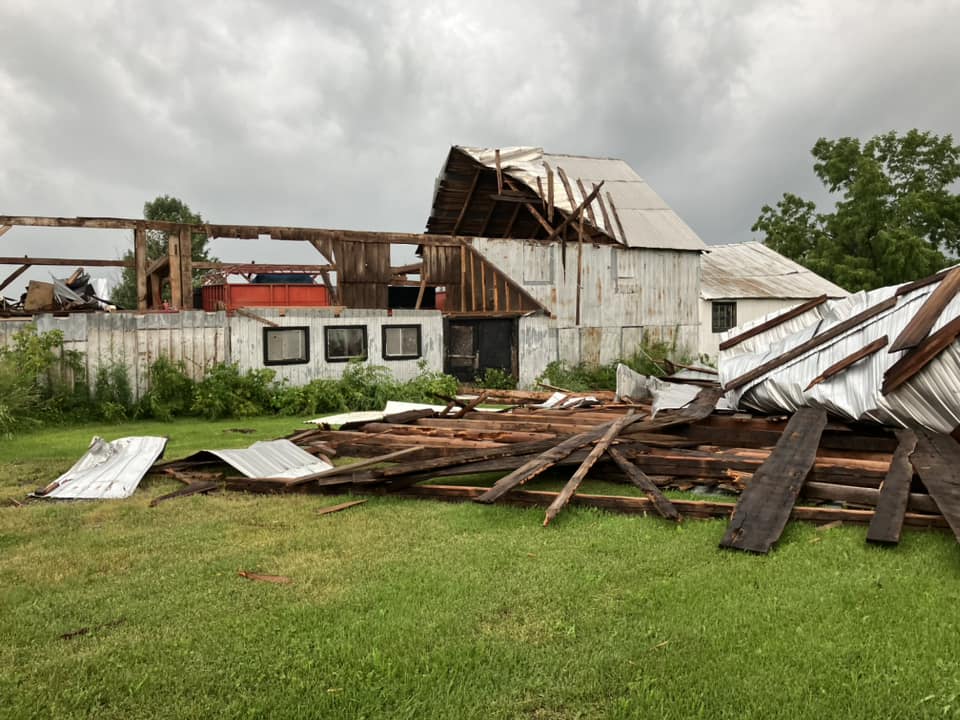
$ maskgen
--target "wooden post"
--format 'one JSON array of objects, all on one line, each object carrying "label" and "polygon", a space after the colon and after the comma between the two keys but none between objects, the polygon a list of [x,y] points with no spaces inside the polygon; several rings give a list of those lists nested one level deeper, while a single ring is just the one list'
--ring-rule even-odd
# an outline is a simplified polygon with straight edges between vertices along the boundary
[{"label": "wooden post", "polygon": [[134,229],[134,246],[135,266],[137,297],[137,310],[144,311],[148,308],[147,251],[146,229],[141,226]]},{"label": "wooden post", "polygon": [[583,260],[583,212],[581,208],[578,226],[578,242],[577,265],[576,306],[576,327],[581,326],[581,306],[582,284]]},{"label": "wooden post", "polygon": [[185,226],[180,228],[179,237],[180,267],[181,273],[181,286],[182,300],[178,305],[184,309],[193,309],[193,289],[192,266],[192,235],[189,226]]},{"label": "wooden post", "polygon": [[171,306],[175,308],[181,307],[182,299],[182,280],[180,246],[180,239],[179,234],[169,234],[168,239],[169,274],[171,293]]}]

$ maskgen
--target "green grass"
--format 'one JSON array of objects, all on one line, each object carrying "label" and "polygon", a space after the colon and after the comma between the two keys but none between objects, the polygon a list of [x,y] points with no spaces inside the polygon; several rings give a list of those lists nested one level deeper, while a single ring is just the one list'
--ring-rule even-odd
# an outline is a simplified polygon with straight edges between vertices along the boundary
[{"label": "green grass", "polygon": [[[186,422],[44,431],[0,446],[0,716],[73,718],[246,717],[428,718],[947,717],[960,713],[960,549],[947,533],[907,531],[901,547],[887,550],[865,546],[863,527],[817,528],[792,523],[770,557],[758,557],[718,550],[723,521],[690,521],[679,527],[658,520],[571,507],[548,529],[541,528],[542,510],[377,498],[343,513],[319,517],[316,508],[348,498],[309,496],[268,497],[228,493],[170,501],[150,510],[148,501],[176,485],[148,479],[129,501],[9,504],[75,461],[94,432],[109,438],[135,432],[165,432],[171,436],[170,458],[207,445],[241,445],[294,430],[296,421],[271,419],[208,423]],[[289,576],[290,586],[253,582],[237,577],[238,569]],[[257,436],[222,432],[230,427],[257,427]],[[60,635],[86,627],[91,632],[65,641]],[[39,475],[22,482],[26,465]]]}]

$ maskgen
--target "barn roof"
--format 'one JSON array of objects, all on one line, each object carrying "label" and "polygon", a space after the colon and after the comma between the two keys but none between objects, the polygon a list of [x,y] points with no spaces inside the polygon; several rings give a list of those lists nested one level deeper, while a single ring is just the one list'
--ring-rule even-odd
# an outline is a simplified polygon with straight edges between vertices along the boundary
[{"label": "barn roof", "polygon": [[772,298],[795,299],[811,298],[823,295],[833,298],[845,297],[849,295],[847,291],[759,242],[744,242],[732,244],[711,245],[701,259],[701,298],[708,300],[731,298]]},{"label": "barn roof", "polygon": [[[698,251],[707,249],[702,240],[624,160],[545,153],[542,148],[532,147],[485,148],[454,146],[437,187],[433,213],[427,227],[432,232],[444,232],[442,218],[438,218],[438,209],[443,203],[440,196],[444,190],[444,179],[449,174],[458,151],[488,170],[495,170],[498,150],[502,173],[512,180],[542,208],[547,203],[549,175],[554,175],[554,207],[563,216],[570,214],[593,190],[594,185],[603,181],[601,196],[590,203],[585,218],[597,231],[619,243],[632,247]],[[529,225],[511,226],[510,237],[518,237]],[[561,169],[569,180],[571,200],[560,178]],[[489,217],[494,217],[493,223],[475,234],[482,235],[497,225],[492,208]],[[486,200],[486,196],[473,201]]]}]

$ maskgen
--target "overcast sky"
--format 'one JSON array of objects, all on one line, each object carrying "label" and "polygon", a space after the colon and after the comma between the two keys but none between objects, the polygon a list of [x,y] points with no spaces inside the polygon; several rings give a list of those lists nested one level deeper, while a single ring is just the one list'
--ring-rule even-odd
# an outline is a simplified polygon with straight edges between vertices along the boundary
[{"label": "overcast sky", "polygon": [[[454,1],[446,2],[186,1],[143,2],[0,0],[0,214],[141,216],[143,202],[165,192],[179,197],[210,221],[419,232],[425,226],[437,173],[452,143],[483,146],[537,145],[551,152],[622,157],[709,243],[745,241],[762,205],[790,190],[818,198],[808,150],[818,138],[918,128],[957,135],[960,2],[920,2],[696,2]],[[0,239],[0,255],[115,257],[132,244],[126,233],[14,229]],[[218,241],[212,250],[225,261],[315,261],[316,254],[298,244]]]}]

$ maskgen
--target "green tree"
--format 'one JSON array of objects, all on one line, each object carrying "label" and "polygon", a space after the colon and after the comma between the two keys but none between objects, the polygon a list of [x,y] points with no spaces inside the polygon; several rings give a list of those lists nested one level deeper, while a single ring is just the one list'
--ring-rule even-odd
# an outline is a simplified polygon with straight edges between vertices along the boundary
[{"label": "green tree", "polygon": [[855,138],[819,139],[813,147],[814,172],[830,193],[839,195],[832,212],[819,214],[814,203],[787,192],[775,206],[765,205],[751,230],[763,233],[767,245],[843,287],[853,291],[900,283],[930,274],[953,262],[960,251],[960,196],[950,189],[960,177],[960,149],[949,134],[941,137],[914,129],[901,136],[892,131],[863,142]]},{"label": "green tree", "polygon": [[[168,195],[163,195],[143,204],[143,218],[148,220],[195,224],[204,224],[201,215],[192,211],[189,206],[179,199]],[[120,282],[114,289],[111,295],[112,302],[123,308],[132,309],[137,307],[136,286],[136,270],[132,267],[124,267]],[[164,232],[149,230],[147,234],[147,250],[148,262],[167,254],[168,236]],[[192,233],[192,260],[197,261],[216,261],[207,250],[208,238],[202,233]],[[135,254],[131,248],[124,255],[124,259],[132,262]],[[193,276],[195,286],[199,284],[201,272],[195,270]]]}]

